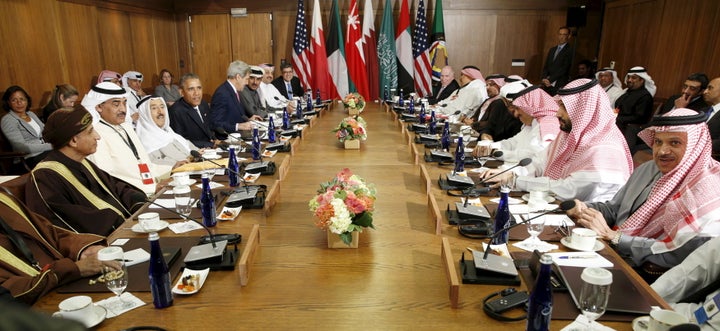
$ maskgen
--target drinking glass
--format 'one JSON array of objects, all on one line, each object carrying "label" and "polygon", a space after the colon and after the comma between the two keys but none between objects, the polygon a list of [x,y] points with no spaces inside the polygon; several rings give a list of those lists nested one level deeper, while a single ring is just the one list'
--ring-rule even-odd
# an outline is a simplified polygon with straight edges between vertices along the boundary
[{"label": "drinking glass", "polygon": [[118,300],[108,306],[113,312],[121,312],[131,306],[131,303],[123,301],[121,295],[128,285],[128,275],[126,266],[124,260],[122,248],[115,246],[111,246],[102,249],[98,253],[98,260],[100,260],[102,264],[102,273],[104,281],[108,289],[115,294]]},{"label": "drinking glass", "polygon": [[[531,220],[526,223],[528,232],[530,236],[528,241],[531,247],[538,247],[541,242],[538,237],[541,232],[543,231],[545,223],[545,219],[544,215],[539,217]],[[527,220],[539,214],[534,214],[528,213],[523,216]]]},{"label": "drinking glass", "polygon": [[588,322],[588,330],[594,330],[593,325],[594,321],[604,314],[607,306],[612,282],[612,273],[606,269],[602,268],[590,267],[592,268],[585,268],[581,276],[583,283],[579,301],[579,305],[583,315],[585,316]]}]

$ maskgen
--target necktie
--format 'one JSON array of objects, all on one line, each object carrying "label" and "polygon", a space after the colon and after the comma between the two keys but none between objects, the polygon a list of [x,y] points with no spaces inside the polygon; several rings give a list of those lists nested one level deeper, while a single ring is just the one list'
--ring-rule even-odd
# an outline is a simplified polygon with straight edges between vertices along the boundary
[{"label": "necktie", "polygon": [[194,109],[196,110],[201,121],[202,122],[204,123],[204,121],[201,113],[198,106],[195,106]]},{"label": "necktie", "polygon": [[553,62],[555,60],[561,51],[563,47],[564,46],[559,45],[556,49],[556,51],[553,58]]},{"label": "necktie", "polygon": [[290,82],[286,82],[286,90],[287,88],[288,99],[292,99],[293,95],[292,88]]}]

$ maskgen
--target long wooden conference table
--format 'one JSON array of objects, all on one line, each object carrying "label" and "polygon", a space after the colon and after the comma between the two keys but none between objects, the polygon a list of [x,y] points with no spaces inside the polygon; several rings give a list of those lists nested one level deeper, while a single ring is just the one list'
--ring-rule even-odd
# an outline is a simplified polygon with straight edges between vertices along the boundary
[{"label": "long wooden conference table", "polygon": [[[289,170],[286,175],[260,179],[276,190],[276,204],[266,209],[244,209],[236,220],[221,222],[214,231],[221,233],[236,232],[243,235],[241,253],[245,251],[253,227],[258,224],[259,242],[250,265],[245,287],[241,285],[241,271],[212,271],[199,293],[187,296],[175,295],[173,306],[165,309],[154,309],[150,292],[131,292],[147,304],[116,317],[107,319],[96,327],[101,330],[120,330],[134,326],[151,325],[171,330],[230,330],[325,329],[342,330],[469,329],[496,330],[503,329],[524,330],[524,322],[506,323],[491,319],[482,312],[482,298],[507,286],[461,284],[451,288],[441,256],[441,247],[444,240],[457,273],[457,262],[467,247],[481,248],[481,241],[462,237],[445,221],[436,222],[437,211],[455,198],[444,196],[435,183],[429,189],[423,178],[430,172],[432,180],[444,171],[418,161],[408,134],[393,112],[378,104],[369,103],[362,114],[368,124],[368,139],[361,144],[360,150],[345,150],[330,131],[347,115],[340,105],[323,112],[293,145],[293,154],[277,155]],[[374,218],[375,229],[367,229],[361,235],[358,249],[328,249],[326,241],[326,232],[315,227],[307,205],[320,185],[345,167],[376,185],[378,193]],[[50,313],[56,311],[58,302],[75,294],[52,292],[34,305],[34,309]],[[107,240],[119,238],[147,238],[128,229],[136,222],[129,220]],[[203,236],[204,229],[178,235],[167,229],[159,233],[161,238],[178,236]],[[620,330],[631,330],[630,322],[603,322],[608,326]],[[569,324],[570,320],[552,320],[551,329],[558,330]],[[89,293],[95,302],[110,297],[111,292]],[[451,306],[450,292],[455,289],[458,298],[456,307]]]}]

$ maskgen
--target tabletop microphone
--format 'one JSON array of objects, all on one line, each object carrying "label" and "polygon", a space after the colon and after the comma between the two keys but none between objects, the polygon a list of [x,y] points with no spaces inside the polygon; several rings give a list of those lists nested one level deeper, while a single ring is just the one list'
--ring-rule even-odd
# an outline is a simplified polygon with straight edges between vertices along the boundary
[{"label": "tabletop microphone", "polygon": [[502,153],[504,152],[500,150],[496,150],[492,152],[491,157],[493,158],[497,158],[502,157],[504,153]]},{"label": "tabletop microphone", "polygon": [[[208,234],[206,238],[201,238],[201,242],[207,242],[207,243],[195,245],[190,248],[184,260],[187,266],[204,266],[213,269],[225,269],[230,267],[226,265],[234,265],[234,259],[236,254],[225,254],[228,243],[236,244],[240,239],[240,234],[222,234],[216,235],[212,233],[208,227],[201,222],[190,216],[183,215],[172,209],[159,204],[152,200],[145,199],[145,202],[159,207],[173,214],[178,216],[182,219],[190,220],[202,226]],[[228,259],[229,257],[230,261],[224,261]]]},{"label": "tabletop microphone", "polygon": [[546,211],[521,222],[518,222],[508,227],[506,227],[495,233],[491,236],[488,245],[488,249],[486,249],[483,256],[483,260],[487,260],[490,251],[489,246],[492,241],[500,235],[509,230],[520,225],[525,224],[533,220],[546,215],[550,213],[565,212],[575,207],[576,204],[574,200],[568,200],[560,203],[559,207],[552,210]]},{"label": "tabletop microphone", "polygon": [[525,158],[521,160],[517,164],[502,171],[496,174],[482,180],[480,183],[485,183],[489,181],[489,180],[509,171],[517,167],[521,166],[523,167],[528,165],[532,163],[532,159],[530,158]]},{"label": "tabletop microphone", "polygon": [[249,189],[247,181],[244,178],[241,174],[230,168],[220,164],[212,160],[207,159],[203,157],[202,156],[198,151],[193,150],[192,149],[191,154],[194,158],[198,158],[202,160],[202,161],[206,161],[209,162],[226,170],[230,173],[237,176],[239,180],[243,183],[243,187],[246,189],[246,193],[250,194],[249,193]]}]

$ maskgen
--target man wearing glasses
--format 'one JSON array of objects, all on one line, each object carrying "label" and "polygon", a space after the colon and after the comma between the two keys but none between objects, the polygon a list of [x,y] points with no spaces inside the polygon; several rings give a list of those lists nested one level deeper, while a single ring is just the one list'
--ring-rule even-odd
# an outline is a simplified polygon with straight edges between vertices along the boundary
[{"label": "man wearing glasses", "polygon": [[282,76],[274,79],[272,83],[277,89],[286,99],[290,100],[294,97],[303,97],[304,91],[301,85],[299,78],[295,77],[294,72],[292,65],[288,63],[281,64],[281,70]]}]

